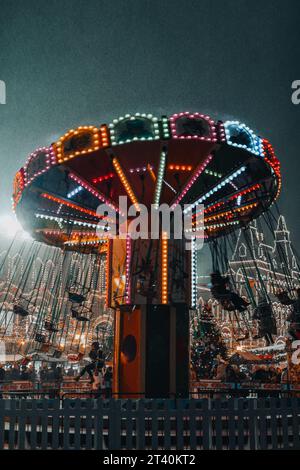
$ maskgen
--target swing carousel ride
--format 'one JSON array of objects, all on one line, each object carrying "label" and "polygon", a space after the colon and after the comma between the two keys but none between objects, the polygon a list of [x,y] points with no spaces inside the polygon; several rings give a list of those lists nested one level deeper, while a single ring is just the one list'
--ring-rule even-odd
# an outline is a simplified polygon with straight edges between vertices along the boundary
[{"label": "swing carousel ride", "polygon": [[[238,228],[245,233],[250,222],[265,214],[278,197],[281,187],[280,165],[271,144],[238,121],[214,121],[209,116],[196,113],[184,112],[159,118],[149,114],[124,115],[108,125],[82,126],[70,130],[50,146],[39,148],[31,154],[14,178],[13,207],[22,226],[35,240],[17,287],[3,300],[2,310],[17,318],[17,329],[28,351],[52,349],[58,356],[60,350],[74,351],[74,337],[84,337],[83,350],[98,326],[99,312],[114,312],[114,363],[117,379],[115,390],[134,391],[144,389],[153,394],[150,384],[159,381],[163,390],[185,390],[188,379],[189,310],[197,308],[197,251],[194,246],[199,231],[212,251],[213,269],[217,276],[228,271],[226,256]],[[108,212],[101,216],[96,209],[102,203],[117,214],[117,224],[124,215],[119,204],[119,196],[125,196],[137,215],[142,204],[157,209],[164,202],[173,212],[179,205],[185,214],[190,213],[194,222],[189,230],[192,241],[192,250],[185,250],[185,232],[181,240],[166,237],[161,229],[157,239],[133,239],[128,231],[125,237],[109,237],[111,219]],[[37,242],[48,245],[58,275],[47,276],[47,268],[40,268],[35,285],[27,286],[32,266],[42,245]],[[248,301],[241,310],[235,300],[240,296],[225,286],[223,292],[212,293],[224,309],[242,317]],[[249,300],[253,298],[251,281],[245,270],[244,285]],[[200,204],[204,204],[204,217],[200,227],[195,216]],[[127,229],[133,216],[125,214]],[[163,375],[158,376],[157,367]]]}]

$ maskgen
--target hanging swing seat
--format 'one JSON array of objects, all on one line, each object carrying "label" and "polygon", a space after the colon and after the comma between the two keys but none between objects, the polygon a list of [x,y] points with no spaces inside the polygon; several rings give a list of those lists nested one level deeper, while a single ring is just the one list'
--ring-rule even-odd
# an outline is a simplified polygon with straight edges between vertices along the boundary
[{"label": "hanging swing seat", "polygon": [[82,294],[78,294],[73,292],[69,292],[68,294],[69,300],[70,301],[73,303],[77,303],[79,304],[83,303],[86,299]]},{"label": "hanging swing seat", "polygon": [[294,304],[295,300],[291,299],[289,296],[287,291],[282,291],[275,294],[277,298],[282,305],[288,306]]},{"label": "hanging swing seat", "polygon": [[70,288],[68,294],[69,300],[70,302],[79,304],[83,303],[86,299],[86,297],[90,289],[79,283],[73,283]]},{"label": "hanging swing seat", "polygon": [[34,338],[36,342],[41,343],[45,343],[46,341],[46,336],[42,333],[36,333],[35,336],[35,338]]},{"label": "hanging swing seat", "polygon": [[16,304],[13,307],[13,313],[22,317],[27,317],[29,315],[29,311],[25,308],[20,305]]},{"label": "hanging swing seat", "polygon": [[27,299],[21,296],[20,296],[17,301],[13,306],[13,313],[22,317],[26,317],[30,314],[29,311],[29,307],[30,301]]},{"label": "hanging swing seat", "polygon": [[85,322],[89,322],[90,320],[89,316],[88,316],[90,312],[87,307],[83,307],[83,308],[77,310],[74,308],[71,309],[72,318],[78,320],[76,321]]},{"label": "hanging swing seat", "polygon": [[56,328],[55,324],[53,322],[49,321],[46,320],[44,324],[45,331],[46,329],[47,331],[52,333],[60,331]]}]

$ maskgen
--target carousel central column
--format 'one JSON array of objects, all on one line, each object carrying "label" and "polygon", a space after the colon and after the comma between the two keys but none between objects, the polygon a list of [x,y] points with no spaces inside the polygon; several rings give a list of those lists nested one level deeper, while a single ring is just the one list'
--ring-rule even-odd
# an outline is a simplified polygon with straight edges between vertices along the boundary
[{"label": "carousel central column", "polygon": [[129,236],[125,239],[115,238],[109,241],[108,262],[108,303],[115,311],[114,360],[114,393],[120,397],[165,397],[180,396],[187,397],[189,392],[189,308],[191,295],[190,280],[191,252],[187,250],[183,239],[168,238],[163,232],[158,239],[141,239],[134,240]]}]

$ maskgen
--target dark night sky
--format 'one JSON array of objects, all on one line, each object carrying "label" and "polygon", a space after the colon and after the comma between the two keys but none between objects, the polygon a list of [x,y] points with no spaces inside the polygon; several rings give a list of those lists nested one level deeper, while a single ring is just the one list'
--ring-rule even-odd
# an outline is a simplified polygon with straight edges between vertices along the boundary
[{"label": "dark night sky", "polygon": [[275,0],[110,0],[0,0],[0,79],[7,83],[7,105],[0,105],[0,154],[1,164],[0,186],[1,214],[10,211],[11,184],[15,172],[24,162],[28,153],[39,146],[48,144],[75,125],[105,123],[127,112],[151,112],[157,116],[185,110],[205,112],[216,118],[236,118],[245,122],[261,135],[271,140],[282,163],[284,189],[280,202],[296,242],[300,247],[300,210],[298,138],[300,126],[300,106],[291,104],[291,82],[300,78],[299,44],[300,40],[300,2],[296,0],[279,1]]}]

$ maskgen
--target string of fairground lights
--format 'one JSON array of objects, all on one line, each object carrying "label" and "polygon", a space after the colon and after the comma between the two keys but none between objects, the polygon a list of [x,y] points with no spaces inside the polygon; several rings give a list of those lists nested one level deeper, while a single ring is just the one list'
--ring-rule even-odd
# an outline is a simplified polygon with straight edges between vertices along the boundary
[{"label": "string of fairground lights", "polygon": [[162,304],[167,304],[168,302],[168,240],[167,233],[163,231],[161,239],[162,254],[161,273],[161,300]]},{"label": "string of fairground lights", "polygon": [[[229,197],[229,201],[231,201],[240,197],[244,195],[249,194],[254,191],[260,189],[261,185],[257,183],[251,186],[236,193]],[[219,201],[211,204],[206,207],[205,207],[204,211],[202,210],[193,215],[193,221],[196,217],[196,215],[199,215],[203,213],[206,214],[220,208],[225,206],[227,202],[223,201]]]},{"label": "string of fairground lights", "polygon": [[42,193],[40,196],[44,198],[60,204],[83,213],[90,215],[93,217],[100,219],[104,219],[108,220],[105,216],[97,214],[97,212],[84,208],[83,207],[78,205],[64,200],[48,193]]},{"label": "string of fairground lights", "polygon": [[106,293],[105,300],[106,306],[109,307],[110,305],[110,291],[109,287],[110,269],[110,259],[111,245],[111,241],[108,241],[107,245],[106,260],[105,280]]},{"label": "string of fairground lights", "polygon": [[125,298],[126,304],[130,304],[131,302],[131,298],[130,293],[131,289],[130,268],[131,263],[132,247],[132,243],[130,234],[127,234],[126,241],[126,256],[125,277],[126,281],[125,288]]},{"label": "string of fairground lights", "polygon": [[214,156],[210,155],[205,159],[205,161],[199,164],[196,168],[193,174],[188,181],[185,186],[181,191],[181,192],[175,200],[173,204],[171,206],[171,210],[174,210],[175,208],[180,202],[191,188],[203,172],[207,166],[211,161],[213,157]]},{"label": "string of fairground lights", "polygon": [[69,175],[70,179],[74,180],[75,181],[81,186],[85,189],[102,202],[104,203],[118,213],[120,213],[120,211],[118,207],[104,195],[104,194],[94,187],[81,177],[80,177],[73,172],[70,172]]},{"label": "string of fairground lights", "polygon": [[36,213],[35,212],[35,217],[47,220],[52,220],[58,222],[70,224],[73,224],[81,226],[90,227],[96,228],[98,226],[98,222],[96,220],[95,223],[79,221],[72,219],[74,220],[65,219],[62,217],[53,216],[44,214]]},{"label": "string of fairground lights", "polygon": [[197,294],[197,252],[195,248],[196,242],[195,238],[192,238],[191,243],[191,304],[192,308],[196,308]]},{"label": "string of fairground lights", "polygon": [[155,209],[158,209],[160,200],[162,187],[163,179],[165,171],[166,157],[166,152],[164,149],[161,153],[160,160],[157,177],[156,180],[156,184],[154,196],[154,200],[153,202]]},{"label": "string of fairground lights", "polygon": [[208,192],[203,195],[184,209],[184,215],[188,212],[193,210],[197,205],[197,204],[201,204],[203,202],[228,183],[229,183],[238,176],[246,170],[246,166],[242,166],[242,167],[234,172],[219,183],[211,188]]},{"label": "string of fairground lights", "polygon": [[113,165],[122,184],[128,196],[138,212],[140,209],[137,198],[130,184],[120,163],[116,157],[113,157],[112,161]]},{"label": "string of fairground lights", "polygon": [[[234,215],[233,213],[240,213],[245,212],[253,208],[258,206],[259,202],[255,202],[241,207],[235,208],[233,210],[225,211],[219,214],[216,214],[212,216],[205,217],[204,220],[205,225],[205,229],[209,229],[212,225],[206,225],[206,222],[215,221],[222,218],[227,217],[228,222],[232,219]],[[201,225],[201,227],[199,230],[203,230],[203,225],[202,221],[197,222],[196,220],[194,223],[193,221],[193,228],[186,229],[185,232],[191,232],[196,231],[198,230],[197,226]],[[239,223],[238,220],[237,223]]]}]

